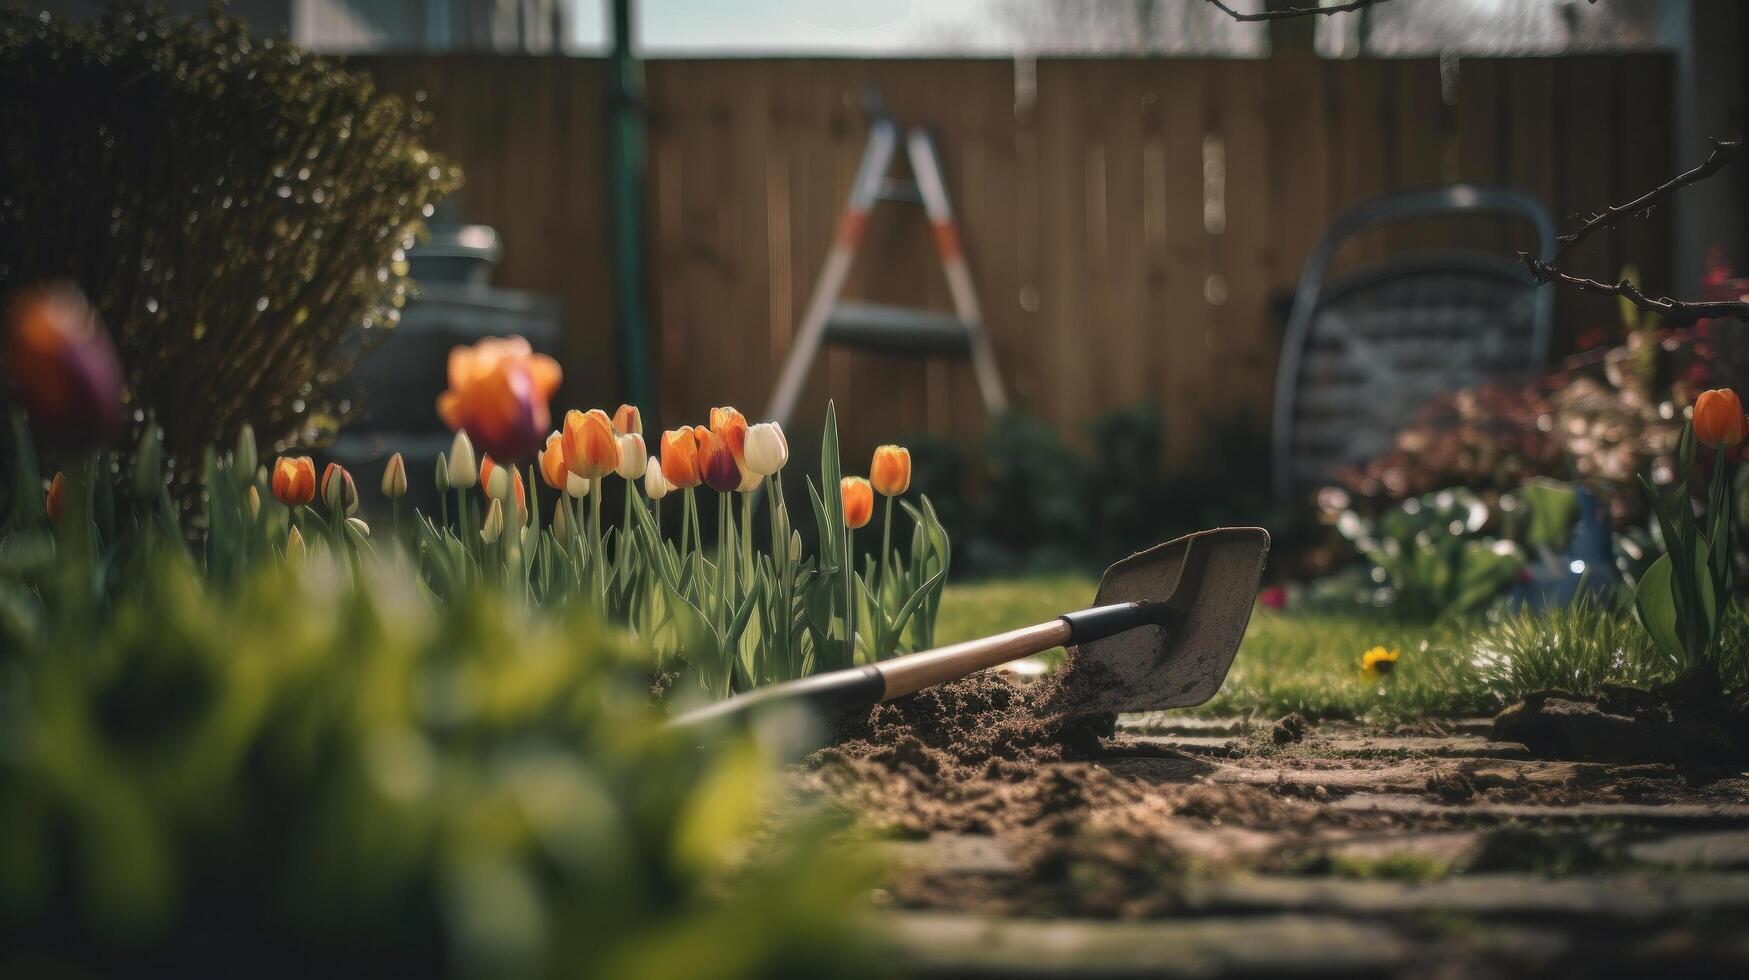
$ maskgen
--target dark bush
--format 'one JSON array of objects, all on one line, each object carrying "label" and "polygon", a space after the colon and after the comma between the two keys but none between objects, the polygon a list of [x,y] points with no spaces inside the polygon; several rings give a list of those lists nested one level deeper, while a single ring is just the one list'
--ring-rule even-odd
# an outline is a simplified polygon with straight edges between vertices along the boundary
[{"label": "dark bush", "polygon": [[73,279],[88,293],[114,335],[123,360],[133,417],[155,412],[182,487],[189,487],[202,446],[229,443],[246,421],[266,443],[315,440],[338,425],[352,406],[327,403],[323,393],[396,320],[407,289],[401,253],[436,200],[459,185],[459,171],[419,143],[426,119],[420,108],[377,93],[369,80],[282,41],[253,39],[243,23],[220,12],[179,20],[143,6],[123,5],[84,25],[14,9],[0,12],[0,292],[49,277]]}]

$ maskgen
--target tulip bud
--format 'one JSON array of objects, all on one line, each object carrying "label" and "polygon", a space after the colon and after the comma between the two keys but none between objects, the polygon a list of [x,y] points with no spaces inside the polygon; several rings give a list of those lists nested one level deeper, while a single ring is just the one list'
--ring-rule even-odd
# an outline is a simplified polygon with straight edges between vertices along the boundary
[{"label": "tulip bud", "polygon": [[840,486],[845,522],[849,528],[856,529],[867,525],[872,517],[873,509],[873,493],[871,484],[867,479],[856,477],[843,477]]},{"label": "tulip bud", "polygon": [[789,560],[793,563],[801,561],[802,556],[803,545],[801,536],[798,531],[792,530],[788,544],[788,550]]},{"label": "tulip bud", "polygon": [[404,458],[400,452],[395,452],[389,459],[385,467],[381,487],[383,495],[392,500],[398,499],[406,494],[408,487]]},{"label": "tulip bud", "polygon": [[285,558],[287,562],[298,562],[304,558],[306,551],[305,541],[298,528],[294,525],[290,531],[285,552]]},{"label": "tulip bud", "polygon": [[640,410],[635,406],[628,404],[622,404],[616,411],[612,420],[615,430],[622,434],[642,434],[643,430]]},{"label": "tulip bud", "polygon": [[450,488],[465,490],[475,486],[477,479],[476,469],[477,463],[473,445],[465,429],[456,432],[449,455],[448,466],[448,484]]},{"label": "tulip bud", "polygon": [[569,527],[569,510],[564,499],[560,497],[555,503],[551,526],[554,535],[561,539],[568,537]]},{"label": "tulip bud", "polygon": [[502,534],[504,527],[504,511],[502,501],[493,497],[480,533],[483,541],[488,544],[495,543]]},{"label": "tulip bud", "polygon": [[745,442],[745,455],[747,468],[760,476],[770,476],[779,471],[787,462],[789,455],[787,440],[780,426],[772,421],[751,426],[747,431]]},{"label": "tulip bud", "polygon": [[136,497],[141,500],[155,500],[163,484],[162,469],[162,431],[155,422],[149,420],[144,428],[136,454],[134,474],[134,489]]},{"label": "tulip bud", "polygon": [[360,518],[354,517],[347,517],[346,522],[348,528],[362,537],[369,538],[370,530],[368,524]]},{"label": "tulip bud", "polygon": [[635,431],[618,437],[619,460],[615,472],[622,478],[628,481],[635,481],[643,476],[646,468],[647,453],[643,436]]},{"label": "tulip bud", "polygon": [[280,456],[275,462],[271,478],[270,487],[276,499],[289,508],[310,504],[314,500],[317,488],[316,476],[313,462],[308,456],[296,457]]},{"label": "tulip bud", "polygon": [[235,450],[234,462],[237,473],[250,474],[255,471],[258,461],[258,450],[252,426],[245,422],[240,429]]},{"label": "tulip bud", "polygon": [[252,519],[259,517],[261,505],[260,495],[256,486],[252,483],[247,489],[246,497],[249,510]]},{"label": "tulip bud", "polygon": [[50,521],[58,525],[64,513],[67,481],[64,473],[57,471],[52,479],[45,497],[45,514]]},{"label": "tulip bud", "polygon": [[354,480],[346,469],[338,464],[331,462],[325,467],[320,486],[323,503],[330,512],[351,514],[356,513],[359,505],[359,498]]},{"label": "tulip bud", "polygon": [[448,462],[445,454],[440,451],[437,456],[434,483],[439,494],[445,493],[450,489],[448,473]]},{"label": "tulip bud", "polygon": [[644,474],[644,485],[646,496],[653,500],[659,500],[666,496],[672,488],[663,476],[659,461],[653,456],[647,459]]},{"label": "tulip bud", "polygon": [[875,490],[885,496],[891,497],[905,493],[909,486],[911,478],[911,459],[908,449],[894,445],[882,445],[875,450],[870,471],[870,482]]},{"label": "tulip bud", "polygon": [[1743,441],[1748,428],[1742,404],[1734,390],[1726,388],[1704,391],[1698,396],[1693,408],[1692,419],[1695,436],[1700,442],[1716,450],[1728,449]]},{"label": "tulip bud", "polygon": [[590,492],[592,481],[573,474],[568,474],[565,491],[568,495],[576,499],[587,497]]},{"label": "tulip bud", "polygon": [[511,487],[511,481],[509,473],[506,468],[492,465],[491,457],[487,455],[483,467],[485,491],[493,499],[503,499],[509,494]]}]

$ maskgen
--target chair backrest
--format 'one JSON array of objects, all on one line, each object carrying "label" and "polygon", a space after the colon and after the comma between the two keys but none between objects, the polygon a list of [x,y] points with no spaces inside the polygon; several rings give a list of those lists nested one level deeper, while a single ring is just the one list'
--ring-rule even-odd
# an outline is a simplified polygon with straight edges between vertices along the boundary
[{"label": "chair backrest", "polygon": [[1398,255],[1332,280],[1325,279],[1331,260],[1345,240],[1378,225],[1434,217],[1493,214],[1523,219],[1535,227],[1539,255],[1547,261],[1555,247],[1555,226],[1545,207],[1535,197],[1508,187],[1454,184],[1387,194],[1364,201],[1338,217],[1308,256],[1294,299],[1277,371],[1272,440],[1275,493],[1280,500],[1327,480],[1333,467],[1365,461],[1386,449],[1417,408],[1432,395],[1494,379],[1539,372],[1548,361],[1554,291],[1539,289],[1523,264],[1506,255],[1478,250],[1418,250]]}]

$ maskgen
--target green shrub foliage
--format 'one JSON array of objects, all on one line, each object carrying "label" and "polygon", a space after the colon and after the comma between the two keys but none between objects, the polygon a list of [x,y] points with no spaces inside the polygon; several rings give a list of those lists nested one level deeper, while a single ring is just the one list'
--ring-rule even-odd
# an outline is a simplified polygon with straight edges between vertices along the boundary
[{"label": "green shrub foliage", "polygon": [[91,296],[117,341],[126,371],[130,409],[157,415],[177,481],[192,488],[202,447],[232,441],[246,420],[269,445],[297,434],[304,442],[334,428],[352,406],[325,401],[324,392],[396,319],[407,292],[401,253],[436,200],[459,185],[459,171],[419,142],[426,119],[420,107],[377,93],[368,79],[281,41],[253,39],[243,23],[221,12],[180,20],[135,4],[117,7],[87,25],[37,15],[28,8],[0,11],[0,226],[0,290],[46,278],[71,278]]}]

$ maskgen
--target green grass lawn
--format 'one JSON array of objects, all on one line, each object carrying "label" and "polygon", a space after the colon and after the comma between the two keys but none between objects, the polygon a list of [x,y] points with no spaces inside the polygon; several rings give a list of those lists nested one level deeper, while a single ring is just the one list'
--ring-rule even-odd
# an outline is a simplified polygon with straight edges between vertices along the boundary
[{"label": "green grass lawn", "polygon": [[[1537,613],[1508,613],[1440,625],[1402,623],[1385,611],[1319,612],[1257,610],[1221,692],[1194,713],[1277,717],[1295,710],[1312,717],[1369,717],[1377,720],[1490,713],[1529,690],[1552,687],[1585,690],[1613,680],[1645,686],[1673,677],[1673,666],[1659,661],[1630,612],[1591,605]],[[949,643],[1035,623],[1092,603],[1097,583],[1084,575],[1066,575],[999,580],[947,587],[936,632],[940,642]],[[1366,677],[1361,670],[1361,655],[1374,645],[1397,649],[1403,654],[1388,677]],[[1749,614],[1740,602],[1733,607],[1721,650],[1749,649]],[[1725,667],[1727,683],[1742,685],[1749,677],[1743,653]]]}]

